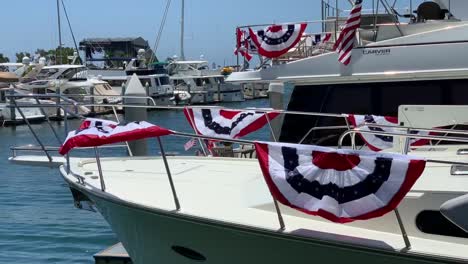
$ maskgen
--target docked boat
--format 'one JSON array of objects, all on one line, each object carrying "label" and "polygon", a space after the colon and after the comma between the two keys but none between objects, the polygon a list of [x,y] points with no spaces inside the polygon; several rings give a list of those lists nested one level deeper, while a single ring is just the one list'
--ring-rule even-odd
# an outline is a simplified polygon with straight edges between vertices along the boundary
[{"label": "docked boat", "polygon": [[[25,122],[25,118],[30,122],[39,122],[44,121],[46,117],[43,111],[45,111],[39,107],[35,108],[25,108],[21,109],[22,113],[15,107],[11,100],[7,99],[7,95],[20,96],[20,94],[12,88],[10,89],[4,88],[0,90],[0,127],[8,125],[20,124]],[[23,104],[38,104],[34,99],[23,99],[19,98],[15,100],[16,104],[20,106]],[[40,100],[44,103],[51,103],[50,101],[44,100]],[[55,109],[50,108],[50,109],[55,111]]]},{"label": "docked boat", "polygon": [[209,70],[208,62],[204,61],[173,61],[167,66],[169,74],[175,90],[188,92],[190,95],[190,104],[207,104],[215,102],[236,102],[244,100],[243,92],[241,86],[237,84],[225,83],[224,76],[219,73]]},{"label": "docked boat", "polygon": [[[189,109],[185,115],[196,133],[192,134],[165,129],[143,122],[120,125],[116,122],[88,120],[88,130],[70,134],[71,140],[65,142],[61,149],[67,158],[59,159],[60,173],[70,187],[77,207],[84,208],[88,205],[98,208],[128,252],[135,264],[152,263],[156,260],[165,263],[304,263],[313,260],[335,263],[351,262],[362,263],[467,263],[468,219],[465,212],[468,207],[467,168],[467,130],[455,130],[467,123],[468,111],[464,86],[466,69],[463,22],[454,20],[452,11],[444,12],[441,1],[435,1],[441,12],[424,11],[430,3],[417,7],[417,15],[411,23],[388,23],[388,19],[397,20],[397,14],[368,19],[383,22],[373,25],[376,41],[352,50],[352,58],[346,65],[338,61],[339,55],[330,51],[250,72],[232,73],[228,80],[239,82],[271,82],[272,94],[282,92],[278,83],[290,81],[296,84],[288,106],[289,111],[265,109],[231,111],[210,107]],[[255,145],[257,159],[166,156],[162,136],[186,137]],[[155,157],[99,157],[99,145],[119,141],[113,135],[125,131],[129,136],[120,140],[141,139],[141,128],[150,137],[157,137],[162,155]],[[281,115],[284,119],[279,142],[250,141],[237,139],[247,133],[248,128],[262,127],[252,119],[260,113],[265,113],[262,125],[271,125]],[[33,156],[12,156],[11,162],[27,164],[49,164],[54,160]],[[95,147],[95,156],[91,158],[78,158],[67,152],[79,146]],[[80,135],[95,135],[103,141],[93,145],[78,145]],[[380,41],[380,37],[400,34],[399,26],[406,35]],[[272,138],[276,139],[274,128],[270,126]],[[441,19],[430,19],[434,13]],[[442,37],[444,42],[431,42]],[[339,30],[338,19],[333,24]],[[279,98],[270,95],[272,102]]]},{"label": "docked boat", "polygon": [[[323,32],[304,31],[303,38],[312,38],[316,44],[299,48],[303,52],[299,55],[289,57],[287,53],[277,58],[272,58],[270,65],[256,70],[232,73],[227,79],[232,82],[279,83],[292,82],[295,86],[287,109],[292,110],[333,113],[372,113],[378,115],[396,115],[398,106],[404,104],[428,104],[467,105],[467,76],[468,22],[464,16],[468,7],[464,1],[426,1],[418,6],[412,4],[414,11],[399,11],[386,1],[382,1],[379,10],[375,4],[373,11],[361,11],[360,26],[356,30],[353,50],[349,53],[351,57],[348,66],[339,61],[340,55],[332,49],[343,25],[344,27],[347,16],[339,10],[351,10],[352,6],[346,1],[338,1],[338,8],[323,0],[323,20],[317,22],[303,23],[312,26],[318,24],[323,28]],[[319,125],[334,125],[335,121],[324,118],[289,116],[284,121],[286,125],[315,123]],[[308,127],[298,125],[296,134],[289,131],[281,137],[286,141],[297,142]],[[316,139],[308,138],[305,142],[317,142],[324,133],[315,130]],[[258,32],[255,27],[246,26],[242,29]],[[329,41],[324,44],[322,40],[329,34]],[[286,24],[280,24],[284,28],[288,28]],[[268,28],[273,25],[264,25]]]},{"label": "docked boat", "polygon": [[164,64],[154,63],[151,65],[139,65],[138,59],[132,59],[129,63],[126,68],[126,83],[128,83],[132,75],[135,74],[137,75],[140,81],[145,88],[146,92],[146,96],[152,97],[157,105],[173,105],[174,89],[170,82],[170,78],[167,71],[164,67]]},{"label": "docked boat", "polygon": [[[468,228],[465,211],[468,201],[464,176],[467,159],[462,153],[467,144],[466,131],[430,129],[438,126],[453,125],[455,116],[458,122],[465,122],[468,111],[466,106],[408,106],[401,106],[398,121],[418,126],[418,128],[403,127],[400,131],[391,133],[382,125],[379,130],[367,130],[360,126],[348,129],[347,134],[369,134],[379,138],[390,135],[396,139],[393,148],[380,153],[356,150],[344,150],[304,145],[230,139],[223,131],[203,125],[208,113],[213,120],[235,120],[244,128],[230,131],[232,135],[245,133],[249,126],[244,119],[231,118],[236,112],[240,116],[255,116],[258,112],[222,109],[221,117],[213,107],[192,109],[193,123],[198,135],[168,130],[145,122],[131,123],[124,126],[108,120],[87,120],[79,131],[72,132],[59,150],[64,155],[75,147],[86,146],[93,147],[84,139],[94,134],[104,143],[141,138],[143,130],[147,137],[179,136],[186,137],[200,137],[254,145],[258,159],[166,156],[161,144],[162,157],[99,157],[98,147],[101,143],[95,142],[96,158],[80,158],[70,155],[64,160],[54,157],[49,160],[35,156],[12,156],[11,162],[40,165],[54,162],[60,166],[60,173],[70,187],[77,207],[81,208],[96,207],[109,223],[135,263],[151,263],[155,260],[171,263],[190,263],[194,261],[212,263],[283,263],[288,261],[303,262],[309,260],[311,254],[334,263],[349,261],[367,263],[381,261],[411,263],[467,263],[466,248],[468,241]],[[444,142],[419,148],[407,147],[408,138],[414,137]],[[333,114],[307,113],[269,110],[270,119],[279,114],[308,114],[331,117]],[[318,177],[303,181],[303,188],[294,176]],[[210,130],[220,136],[203,136],[206,130]],[[423,126],[433,133],[418,134]],[[117,136],[125,130],[127,138]],[[333,115],[342,120],[346,115]],[[411,155],[393,154],[402,151]],[[341,199],[341,192],[349,197]],[[449,140],[458,144],[446,144]],[[338,184],[333,189],[330,183]]]},{"label": "docked boat", "polygon": [[[27,98],[28,93],[26,91],[15,88],[14,84],[20,80],[17,75],[11,72],[0,72],[0,83],[3,83],[9,87],[0,89],[0,122],[1,126],[21,124],[26,121],[31,122],[39,122],[44,121],[47,117],[56,114],[56,108],[46,107],[41,107],[41,105],[55,105],[55,102],[44,98]],[[36,105],[39,107],[32,107],[22,108],[21,105]]]},{"label": "docked boat", "polygon": [[[56,65],[52,66],[44,66],[34,77],[32,81],[30,77],[27,82],[18,83],[17,88],[28,91],[34,94],[59,94],[73,101],[85,104],[104,104],[108,103],[115,104],[121,102],[120,94],[115,91],[107,82],[98,78],[88,78],[87,67],[80,65]],[[99,106],[93,106],[87,107],[82,105],[79,110],[79,114],[83,114],[106,113],[113,110],[108,108]]]},{"label": "docked boat", "polygon": [[180,58],[172,60],[167,66],[167,69],[174,87],[174,102],[184,105],[189,104],[208,104],[216,102],[236,102],[243,101],[244,97],[242,88],[240,84],[225,83],[225,77],[221,73],[210,69],[207,61],[201,60],[186,60],[184,49],[184,33],[185,1],[181,0],[180,47]]}]

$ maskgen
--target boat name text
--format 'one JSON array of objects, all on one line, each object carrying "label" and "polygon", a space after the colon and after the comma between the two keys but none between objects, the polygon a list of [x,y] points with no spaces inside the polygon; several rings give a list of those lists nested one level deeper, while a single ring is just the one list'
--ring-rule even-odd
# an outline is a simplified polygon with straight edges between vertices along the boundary
[{"label": "boat name text", "polygon": [[391,49],[364,49],[363,51],[363,55],[374,55],[379,56],[386,55],[390,55],[391,51]]}]

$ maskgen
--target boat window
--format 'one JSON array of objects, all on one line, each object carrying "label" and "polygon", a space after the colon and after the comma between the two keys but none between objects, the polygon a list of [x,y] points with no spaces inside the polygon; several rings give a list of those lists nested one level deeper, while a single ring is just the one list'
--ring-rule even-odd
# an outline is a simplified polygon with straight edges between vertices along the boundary
[{"label": "boat window", "polygon": [[140,78],[140,81],[143,86],[146,86],[148,83],[148,86],[151,86],[151,79],[149,78]]},{"label": "boat window", "polygon": [[95,87],[96,90],[112,90],[112,89],[109,85],[104,83],[105,84],[96,84]]},{"label": "boat window", "polygon": [[68,69],[64,71],[58,78],[61,79],[72,79],[73,77],[76,73],[75,69]]},{"label": "boat window", "polygon": [[209,70],[209,66],[205,64],[202,64],[196,69],[201,70]]},{"label": "boat window", "polygon": [[196,84],[196,86],[203,86],[203,83],[201,78],[195,78],[194,80]]},{"label": "boat window", "polygon": [[217,83],[224,83],[224,77],[217,77],[216,80]]},{"label": "boat window", "polygon": [[155,86],[160,86],[161,85],[159,79],[157,78],[152,79],[154,80]]},{"label": "boat window", "polygon": [[203,85],[207,85],[211,84],[211,82],[209,78],[204,78],[202,79],[203,81]]},{"label": "boat window", "polygon": [[75,88],[69,88],[63,91],[64,94],[73,95],[86,95],[87,93],[85,89],[80,87],[75,87],[77,88],[73,87]]},{"label": "boat window", "polygon": [[37,75],[37,79],[47,79],[49,78],[58,72],[58,69],[54,68],[50,68],[52,69],[42,69]]},{"label": "boat window", "polygon": [[161,85],[168,85],[170,84],[169,79],[169,77],[160,77],[159,80]]},{"label": "boat window", "polygon": [[[291,111],[300,111],[329,113],[370,114],[384,116],[397,116],[399,106],[407,104],[418,105],[468,105],[468,80],[432,80],[430,81],[395,82],[381,83],[339,84],[331,85],[310,85],[296,86],[293,91],[287,109]],[[296,115],[286,115],[283,124],[284,128],[280,138],[284,142],[292,142],[297,143],[312,127],[323,126],[342,126],[346,124],[344,119]],[[308,144],[329,145],[336,145],[339,137],[344,130],[313,131],[304,142]]]},{"label": "boat window", "polygon": [[81,79],[86,78],[86,71],[83,71],[83,68],[71,68],[66,70],[57,78],[60,79],[68,79],[66,80],[75,79]]},{"label": "boat window", "polygon": [[126,80],[106,80],[109,84],[110,85],[116,87],[121,87],[124,82],[125,84]]},{"label": "boat window", "polygon": [[460,228],[451,222],[440,213],[440,211],[432,211],[426,210],[428,211],[423,211],[417,215],[416,220],[416,225],[419,230],[424,233],[431,234],[446,236],[451,236],[455,237],[468,238],[468,233],[464,232],[464,230]]},{"label": "boat window", "polygon": [[186,85],[186,82],[184,80],[180,79],[177,79],[173,80],[175,86],[182,85]]}]

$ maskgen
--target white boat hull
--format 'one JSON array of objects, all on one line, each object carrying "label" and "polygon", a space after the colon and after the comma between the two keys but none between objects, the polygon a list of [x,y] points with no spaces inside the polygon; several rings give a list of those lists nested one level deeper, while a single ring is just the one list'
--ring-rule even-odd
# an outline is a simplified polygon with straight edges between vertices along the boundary
[{"label": "white boat hull", "polygon": [[219,88],[219,90],[215,90],[214,93],[214,101],[223,102],[239,102],[244,101],[244,94],[242,90],[242,86],[240,85],[227,83],[223,83]]},{"label": "white boat hull", "polygon": [[214,96],[213,92],[207,91],[191,91],[190,93],[191,97],[190,100],[190,104],[204,104],[213,103],[214,101]]},{"label": "white boat hull", "polygon": [[[385,249],[385,244],[382,244],[382,249],[372,249],[351,245],[345,242],[332,242],[283,234],[277,232],[193,217],[175,212],[161,211],[137,206],[85,191],[86,195],[93,201],[127,250],[135,264],[162,263],[191,263],[196,262],[232,264],[245,263],[267,263],[271,264],[298,263],[307,263],[314,259],[330,263],[391,263],[457,263],[456,259],[436,258],[412,253],[397,252],[392,249]],[[340,240],[344,241],[351,238],[343,236]],[[301,233],[306,230],[296,230]]]}]

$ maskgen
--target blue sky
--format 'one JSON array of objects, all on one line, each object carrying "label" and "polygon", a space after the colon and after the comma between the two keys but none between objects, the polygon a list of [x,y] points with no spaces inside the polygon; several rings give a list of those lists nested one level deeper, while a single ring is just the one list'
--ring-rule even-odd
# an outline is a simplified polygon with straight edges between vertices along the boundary
[{"label": "blue sky", "polygon": [[[233,52],[235,40],[235,27],[239,25],[263,23],[284,22],[311,20],[319,20],[321,12],[320,0],[241,0],[186,0],[186,16],[185,53],[188,58],[197,59],[202,55],[211,62],[231,64],[235,62]],[[156,37],[166,0],[64,0],[77,41],[90,37],[114,37],[141,36],[149,41],[152,46]],[[58,41],[56,9],[56,0],[23,0],[19,1],[2,1],[2,25],[0,29],[0,52],[5,54],[13,61],[15,52],[22,51],[34,52],[38,48],[50,49],[57,46]],[[180,0],[172,0],[166,24],[158,51],[157,56],[162,59],[179,53]],[[63,41],[66,46],[73,46],[72,39],[62,11],[62,21]]]}]

